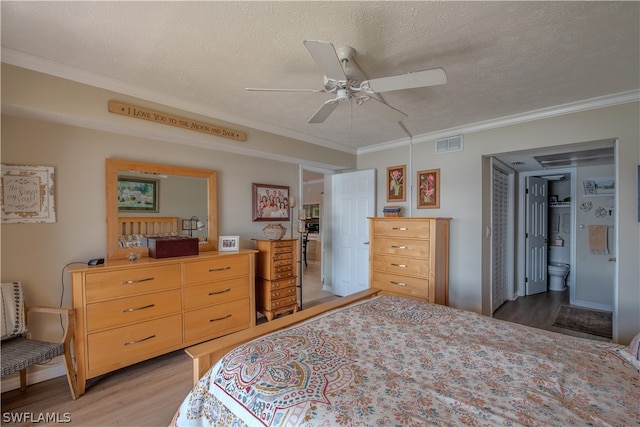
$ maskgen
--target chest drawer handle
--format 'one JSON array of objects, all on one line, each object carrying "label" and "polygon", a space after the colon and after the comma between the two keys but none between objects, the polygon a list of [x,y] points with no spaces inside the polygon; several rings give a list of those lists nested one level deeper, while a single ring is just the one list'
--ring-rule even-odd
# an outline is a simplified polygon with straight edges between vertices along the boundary
[{"label": "chest drawer handle", "polygon": [[228,266],[219,268],[214,268],[207,270],[210,272],[222,271],[226,270],[230,270],[231,268],[231,266]]},{"label": "chest drawer handle", "polygon": [[409,247],[405,246],[392,245],[391,248],[396,249],[409,249],[407,248]]},{"label": "chest drawer handle", "polygon": [[406,286],[406,283],[402,282],[400,282],[390,281],[390,283],[395,285],[402,286]]},{"label": "chest drawer handle", "polygon": [[405,264],[401,264],[391,263],[391,265],[397,267],[401,268],[405,268],[408,266]]},{"label": "chest drawer handle", "polygon": [[137,311],[145,309],[154,307],[155,305],[156,304],[152,304],[148,305],[136,308],[131,308],[123,309],[122,312],[124,313]]},{"label": "chest drawer handle", "polygon": [[394,230],[403,231],[408,231],[408,227],[393,227],[392,229]]},{"label": "chest drawer handle", "polygon": [[154,277],[149,277],[147,278],[132,280],[121,281],[121,284],[124,285],[138,283],[142,282],[151,281],[155,279]]},{"label": "chest drawer handle", "polygon": [[212,318],[209,322],[211,323],[217,321],[223,320],[231,317],[233,315],[229,314],[227,315],[219,318],[213,319]]},{"label": "chest drawer handle", "polygon": [[211,292],[208,293],[209,296],[220,294],[228,292],[232,291],[231,290],[231,288],[227,288],[227,289],[221,291]]},{"label": "chest drawer handle", "polygon": [[156,337],[156,335],[155,334],[139,340],[129,341],[124,343],[124,347],[125,346],[131,345],[139,343],[152,339]]}]

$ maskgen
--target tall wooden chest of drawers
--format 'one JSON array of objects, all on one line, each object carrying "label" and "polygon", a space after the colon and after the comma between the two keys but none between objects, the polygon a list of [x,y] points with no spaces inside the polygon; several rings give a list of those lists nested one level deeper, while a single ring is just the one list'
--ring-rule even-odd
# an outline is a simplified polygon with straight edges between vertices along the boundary
[{"label": "tall wooden chest of drawers", "polygon": [[255,322],[255,250],[241,250],[237,252],[213,252],[187,257],[155,259],[143,258],[136,261],[114,260],[100,266],[71,269],[73,306],[76,314],[75,351],[80,395],[84,393],[87,380],[123,367],[191,345],[254,326]]},{"label": "tall wooden chest of drawers", "polygon": [[384,293],[399,294],[424,299],[437,304],[448,305],[449,255],[449,234],[450,218],[398,217],[396,218],[370,218],[370,287],[380,289]]},{"label": "tall wooden chest of drawers", "polygon": [[298,307],[296,263],[297,265],[297,239],[284,239],[282,240],[256,240],[256,247],[258,251],[256,265],[256,310],[264,314],[269,321],[276,315],[291,311],[296,312]]}]

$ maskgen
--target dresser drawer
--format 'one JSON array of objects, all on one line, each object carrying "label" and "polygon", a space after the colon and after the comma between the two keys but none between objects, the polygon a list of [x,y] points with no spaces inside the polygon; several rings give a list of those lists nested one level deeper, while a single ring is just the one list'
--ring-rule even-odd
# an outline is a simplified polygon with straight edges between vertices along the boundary
[{"label": "dresser drawer", "polygon": [[374,254],[372,258],[372,270],[375,272],[384,272],[399,275],[405,275],[418,276],[423,278],[427,278],[429,273],[429,264],[427,260],[401,257],[378,255]]},{"label": "dresser drawer", "polygon": [[86,274],[86,286],[85,297],[87,303],[96,301],[173,288],[179,288],[181,283],[180,264],[138,268],[133,268],[125,270],[90,273]]},{"label": "dresser drawer", "polygon": [[249,297],[249,281],[247,276],[227,280],[186,287],[184,290],[184,306],[187,310],[209,305],[222,303],[233,300]]},{"label": "dresser drawer", "polygon": [[406,239],[396,238],[387,238],[379,237],[375,239],[373,246],[373,253],[383,254],[384,255],[394,255],[399,256],[427,258],[429,257],[429,240],[423,240]]},{"label": "dresser drawer", "polygon": [[233,332],[250,327],[250,300],[248,298],[240,300],[234,301],[219,305],[205,307],[194,311],[186,312],[184,326],[186,344],[218,337]]},{"label": "dresser drawer", "polygon": [[280,240],[278,241],[273,241],[272,243],[274,250],[275,253],[291,252],[293,248],[296,241],[297,240]]},{"label": "dresser drawer", "polygon": [[223,280],[235,277],[244,276],[248,275],[249,269],[248,257],[244,256],[238,256],[228,255],[217,258],[203,261],[184,263],[184,280],[186,285]]},{"label": "dresser drawer", "polygon": [[[282,298],[273,300],[269,300],[266,297],[265,300],[261,301],[263,305],[262,309],[269,311],[274,311],[286,307],[293,307],[297,305],[297,295],[296,294]],[[267,297],[270,295],[266,295]]]},{"label": "dresser drawer", "polygon": [[374,235],[382,235],[390,237],[428,238],[430,235],[430,223],[426,221],[387,220],[381,219],[377,219],[373,223],[373,231]]},{"label": "dresser drawer", "polygon": [[165,291],[100,302],[87,305],[86,310],[88,332],[145,320],[173,313],[179,313],[182,309],[180,289]]},{"label": "dresser drawer", "polygon": [[267,308],[271,306],[273,301],[289,297],[294,297],[294,304],[297,299],[297,287],[288,287],[272,289],[267,288],[263,289],[259,293],[259,303],[263,308]]},{"label": "dresser drawer", "polygon": [[429,281],[430,280],[384,273],[376,273],[373,278],[372,283],[372,287],[381,290],[428,299],[429,295]]},{"label": "dresser drawer", "polygon": [[295,288],[296,284],[296,277],[290,277],[285,279],[269,281],[270,280],[264,280],[258,277],[256,278],[256,282],[261,289],[266,289],[266,293],[280,289],[289,288]]},{"label": "dresser drawer", "polygon": [[290,265],[288,266],[283,266],[277,267],[272,270],[274,270],[271,276],[271,279],[276,280],[292,277],[295,275],[294,268],[294,267]]},{"label": "dresser drawer", "polygon": [[182,342],[182,329],[181,314],[163,318],[115,329],[88,335],[88,378],[96,376],[167,352],[180,347]]}]

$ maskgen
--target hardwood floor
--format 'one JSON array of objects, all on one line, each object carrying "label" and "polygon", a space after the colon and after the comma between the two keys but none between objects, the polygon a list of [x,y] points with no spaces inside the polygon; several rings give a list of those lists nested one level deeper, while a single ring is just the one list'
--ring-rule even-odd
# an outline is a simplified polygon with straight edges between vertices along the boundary
[{"label": "hardwood floor", "polygon": [[552,326],[558,309],[562,305],[569,305],[569,290],[563,292],[555,291],[549,291],[542,293],[518,298],[514,301],[507,301],[495,311],[493,317],[499,319],[526,325],[567,335],[584,338],[588,338],[601,341],[611,341],[610,339],[598,336],[556,327]]},{"label": "hardwood floor", "polygon": [[20,426],[53,425],[54,423],[37,422],[39,417],[56,417],[60,420],[70,419],[69,425],[80,426],[168,426],[176,410],[192,386],[191,369],[191,359],[182,349],[108,374],[90,381],[86,393],[77,400],[72,400],[66,378],[60,377],[28,386],[26,391],[22,393],[19,389],[2,393],[2,424],[8,424],[13,419],[31,417],[27,422],[15,423]]},{"label": "hardwood floor", "polygon": [[[40,416],[50,416],[55,413],[61,421],[68,415],[71,425],[84,426],[168,426],[176,410],[191,388],[191,360],[182,349],[169,354],[125,368],[90,381],[86,394],[76,401],[72,401],[65,376],[29,386],[24,393],[18,390],[2,393],[2,424],[8,424],[12,418],[29,416],[36,419]],[[505,303],[494,314],[495,318],[514,322],[569,335],[608,341],[604,338],[558,328],[552,326],[558,306],[569,303],[567,292],[551,292],[521,298]],[[303,282],[303,307],[308,307],[328,299],[338,298],[322,290],[319,280],[319,267],[315,269],[310,265]],[[26,426],[46,425],[41,422],[15,423]]]}]

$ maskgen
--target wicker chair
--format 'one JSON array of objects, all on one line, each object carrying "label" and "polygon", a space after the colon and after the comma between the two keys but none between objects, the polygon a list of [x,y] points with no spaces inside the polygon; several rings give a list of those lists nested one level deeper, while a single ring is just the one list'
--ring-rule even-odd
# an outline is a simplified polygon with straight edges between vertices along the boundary
[{"label": "wicker chair", "polygon": [[[5,295],[5,288],[3,283],[3,303],[9,299],[9,304],[17,308],[15,315],[23,318],[24,327],[20,330],[21,326],[13,326],[8,329],[16,328],[17,336],[13,336],[6,339],[4,335],[1,345],[1,377],[20,371],[20,389],[25,392],[27,386],[26,375],[27,368],[33,365],[46,362],[58,356],[64,356],[65,369],[73,400],[78,399],[78,382],[72,358],[71,341],[74,335],[75,321],[74,309],[46,307],[31,307],[23,305],[18,301],[22,298],[21,284],[14,281],[12,288],[12,295]],[[61,315],[66,317],[67,327],[62,342],[48,342],[27,338],[26,329],[28,313],[41,313]],[[2,321],[12,320],[3,306],[3,312]]]}]

